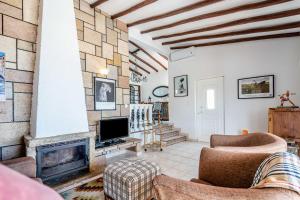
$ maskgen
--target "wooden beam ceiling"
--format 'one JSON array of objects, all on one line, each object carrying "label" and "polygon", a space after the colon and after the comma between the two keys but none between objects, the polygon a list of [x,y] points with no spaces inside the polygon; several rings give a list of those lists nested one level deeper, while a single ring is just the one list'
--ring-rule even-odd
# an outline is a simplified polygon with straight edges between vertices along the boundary
[{"label": "wooden beam ceiling", "polygon": [[160,53],[157,53],[166,60],[168,61],[168,57]]},{"label": "wooden beam ceiling", "polygon": [[137,48],[138,48],[144,53],[152,59],[162,67],[166,70],[168,69],[159,61],[150,54],[144,49],[135,43],[131,41],[128,42],[133,45]]},{"label": "wooden beam ceiling", "polygon": [[135,54],[131,54],[132,56],[146,65],[151,68],[155,71],[158,72],[158,70],[149,63],[143,59],[136,55]]},{"label": "wooden beam ceiling", "polygon": [[216,25],[193,30],[176,33],[172,34],[158,36],[151,39],[155,40],[169,38],[173,37],[184,36],[190,34],[201,33],[203,32],[216,30],[229,27],[251,23],[264,21],[271,20],[288,17],[298,15],[300,14],[300,8],[296,8],[296,9],[289,10],[263,15],[253,17],[245,18],[225,23]]},{"label": "wooden beam ceiling", "polygon": [[109,0],[97,0],[97,1],[91,4],[90,7],[93,8],[94,8],[108,1]]},{"label": "wooden beam ceiling", "polygon": [[135,5],[121,12],[115,14],[110,17],[113,19],[115,19],[125,15],[127,15],[139,9],[144,7],[157,1],[159,0],[146,0],[142,1],[142,2]]},{"label": "wooden beam ceiling", "polygon": [[300,22],[291,22],[293,23],[289,23],[271,26],[255,28],[243,30],[235,31],[224,33],[210,35],[206,35],[194,37],[187,38],[171,41],[165,42],[161,44],[163,45],[167,45],[174,44],[191,41],[207,39],[212,39],[225,37],[241,35],[245,35],[250,34],[267,32],[284,30],[296,28],[300,28]]},{"label": "wooden beam ceiling", "polygon": [[129,62],[142,70],[147,73],[150,74],[150,72],[139,65],[135,62],[131,60],[129,60]]},{"label": "wooden beam ceiling", "polygon": [[139,50],[140,52],[140,49],[136,49],[136,50],[129,53],[134,54],[136,54]]},{"label": "wooden beam ceiling", "polygon": [[209,5],[214,4],[218,2],[222,1],[224,0],[204,0],[206,1],[201,1],[184,7],[161,14],[138,20],[134,22],[128,24],[128,27],[135,26],[141,24],[142,24],[153,21],[158,20],[172,16],[180,14],[186,12],[196,9],[204,7]]},{"label": "wooden beam ceiling", "polygon": [[192,47],[198,47],[213,46],[217,45],[228,44],[244,42],[262,40],[280,38],[295,37],[300,36],[300,32],[293,32],[291,33],[287,33],[270,35],[260,36],[244,38],[228,40],[215,42],[206,43],[191,45],[179,46],[171,47],[171,49],[182,49]]},{"label": "wooden beam ceiling", "polygon": [[142,76],[142,73],[139,72],[131,68],[129,68],[129,70],[141,76]]},{"label": "wooden beam ceiling", "polygon": [[184,24],[185,24],[206,19],[216,17],[222,16],[235,13],[237,12],[251,10],[267,7],[283,3],[293,1],[291,0],[265,0],[265,1],[247,4],[227,9],[204,14],[189,18],[165,25],[152,28],[142,31],[140,32],[143,34],[156,31],[170,28]]}]

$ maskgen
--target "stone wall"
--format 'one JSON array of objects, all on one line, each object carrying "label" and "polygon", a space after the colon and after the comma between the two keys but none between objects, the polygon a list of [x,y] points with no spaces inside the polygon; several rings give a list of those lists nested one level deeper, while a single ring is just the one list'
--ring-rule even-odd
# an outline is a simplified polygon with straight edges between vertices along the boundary
[{"label": "stone wall", "polygon": [[[96,130],[98,121],[102,118],[109,118],[129,115],[129,108],[124,105],[129,105],[129,80],[128,35],[126,25],[117,20],[111,20],[109,16],[99,10],[91,9],[88,3],[83,0],[74,0],[77,28],[85,91],[86,91],[86,104],[90,130],[92,131]],[[19,156],[24,153],[23,148],[23,136],[29,133],[32,91],[32,87],[36,50],[36,38],[37,32],[39,0],[0,0],[0,51],[6,52],[6,84],[7,102],[0,102],[0,147],[2,147],[3,159]],[[99,74],[100,70],[104,67],[109,68],[108,78],[117,80],[117,88],[116,92],[117,104],[116,110],[112,111],[95,111],[94,102],[94,77],[107,77]]]}]

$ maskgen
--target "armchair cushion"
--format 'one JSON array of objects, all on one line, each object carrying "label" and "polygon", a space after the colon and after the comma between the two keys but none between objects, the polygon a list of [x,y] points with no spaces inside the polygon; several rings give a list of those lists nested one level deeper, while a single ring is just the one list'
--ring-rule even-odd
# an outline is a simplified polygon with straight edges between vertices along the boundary
[{"label": "armchair cushion", "polygon": [[223,151],[207,148],[203,148],[201,152],[200,160],[199,175],[199,179],[217,186],[235,188],[249,188],[251,185],[256,172],[259,166],[270,154],[266,154],[242,153],[238,153]]},{"label": "armchair cushion", "polygon": [[253,183],[252,188],[283,188],[291,190],[296,192],[300,195],[300,160],[298,156],[287,152],[281,152],[273,154],[263,161],[257,171]]}]

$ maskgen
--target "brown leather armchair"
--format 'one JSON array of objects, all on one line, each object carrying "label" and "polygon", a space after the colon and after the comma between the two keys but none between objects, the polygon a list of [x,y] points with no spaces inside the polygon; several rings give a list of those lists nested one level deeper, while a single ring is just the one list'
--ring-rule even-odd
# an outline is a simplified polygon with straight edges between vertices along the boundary
[{"label": "brown leather armchair", "polygon": [[255,173],[261,162],[271,154],[261,153],[237,153],[206,148],[203,148],[201,152],[199,171],[199,177],[190,182],[177,179],[162,175],[163,176],[156,176],[153,182],[156,195],[158,200],[208,200],[253,200],[251,199],[260,200],[281,200],[285,199],[294,200],[300,200],[300,195],[293,191],[278,188],[258,189],[250,189]]},{"label": "brown leather armchair", "polygon": [[235,152],[256,153],[268,153],[283,152],[287,151],[287,144],[285,140],[273,134],[267,133],[251,133],[247,135],[212,135],[211,137],[210,144],[211,148],[219,149],[219,150]]}]

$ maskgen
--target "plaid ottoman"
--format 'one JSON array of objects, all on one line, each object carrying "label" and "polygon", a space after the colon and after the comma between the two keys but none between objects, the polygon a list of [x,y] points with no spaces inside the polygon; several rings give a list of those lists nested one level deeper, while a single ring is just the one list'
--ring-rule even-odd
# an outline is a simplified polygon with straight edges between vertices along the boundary
[{"label": "plaid ottoman", "polygon": [[151,199],[154,195],[153,187],[152,182],[153,178],[161,173],[160,167],[156,164],[152,162],[147,161],[140,159],[125,159],[114,163],[107,166],[104,172],[103,180],[104,188],[104,192],[106,199],[123,200],[146,200]]}]

